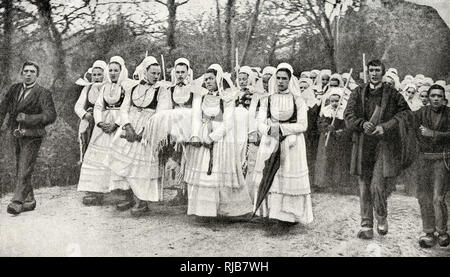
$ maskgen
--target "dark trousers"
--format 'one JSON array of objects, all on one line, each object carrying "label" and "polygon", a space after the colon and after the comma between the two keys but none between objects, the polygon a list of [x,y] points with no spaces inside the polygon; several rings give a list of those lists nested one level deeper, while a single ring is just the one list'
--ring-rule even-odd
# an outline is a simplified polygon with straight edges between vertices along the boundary
[{"label": "dark trousers", "polygon": [[432,233],[436,231],[443,233],[447,231],[448,212],[445,200],[446,191],[447,191],[450,180],[450,174],[445,165],[443,159],[429,160],[424,160],[422,153],[419,158],[419,167],[417,189],[417,196],[420,207],[423,227],[423,231],[426,233]]},{"label": "dark trousers", "polygon": [[38,137],[23,137],[21,138],[16,138],[15,141],[16,163],[16,186],[14,191],[14,195],[12,199],[13,202],[18,202],[22,203],[26,200],[30,200],[34,199],[33,189],[31,182],[31,177],[38,154],[42,140],[42,138]]},{"label": "dark trousers", "polygon": [[360,202],[361,224],[362,227],[366,227],[373,228],[374,210],[377,221],[381,223],[385,221],[387,217],[387,188],[388,178],[383,177],[383,160],[379,154],[373,167],[372,174],[366,174],[362,176],[358,176],[358,180],[360,191]]}]

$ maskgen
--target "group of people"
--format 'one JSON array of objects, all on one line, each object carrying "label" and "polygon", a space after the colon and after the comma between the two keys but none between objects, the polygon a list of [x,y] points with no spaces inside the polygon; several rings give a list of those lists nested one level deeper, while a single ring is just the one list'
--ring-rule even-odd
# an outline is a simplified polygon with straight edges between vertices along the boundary
[{"label": "group of people", "polygon": [[[107,63],[97,60],[90,70],[91,80],[82,79],[77,82],[84,87],[74,109],[81,120],[79,133],[82,162],[78,190],[88,192],[82,201],[86,205],[101,205],[105,193],[115,190],[124,190],[127,196],[116,208],[123,211],[130,209],[133,216],[141,216],[149,211],[149,202],[163,201],[164,170],[175,168],[182,187],[177,198],[180,202],[187,201],[187,214],[202,217],[218,217],[245,218],[257,210],[255,199],[260,198],[260,214],[279,220],[281,224],[311,223],[313,218],[304,132],[308,129],[307,104],[302,96],[292,67],[285,63],[264,69],[261,78],[248,66],[240,67],[236,85],[218,63],[211,65],[200,78],[194,79],[190,62],[184,58],[176,59],[171,74],[171,82],[161,80],[161,66],[153,56],[146,57],[136,69],[132,79],[128,79],[128,73],[124,60],[116,55]],[[262,182],[271,190],[264,192],[258,191]],[[279,156],[273,157],[275,151]]]},{"label": "group of people", "polygon": [[[165,171],[175,169],[180,188],[176,201],[187,204],[187,214],[202,218],[225,217],[240,219],[256,216],[274,219],[283,227],[299,223],[306,224],[313,222],[311,188],[321,190],[345,185],[360,187],[361,227],[357,235],[360,239],[373,239],[374,216],[378,235],[388,234],[387,199],[394,186],[393,178],[413,164],[417,167],[417,195],[421,211],[424,235],[419,238],[420,247],[448,246],[446,194],[450,176],[450,110],[448,106],[449,86],[421,75],[415,77],[407,75],[401,83],[396,69],[386,69],[382,61],[374,60],[367,64],[369,81],[360,85],[355,82],[350,73],[334,74],[329,70],[313,70],[300,73],[297,78],[291,65],[282,62],[276,67],[268,66],[262,69],[246,66],[237,69],[235,80],[217,64],[213,64],[196,79],[189,61],[184,58],[176,59],[170,73],[170,81],[165,81],[160,64],[154,57],[148,56],[138,65],[130,78],[125,62],[120,56],[113,56],[108,63],[96,60],[83,79],[76,82],[84,87],[74,109],[81,120],[79,132],[81,169],[78,190],[86,192],[82,202],[86,205],[101,205],[105,194],[114,190],[125,190],[126,199],[116,205],[119,211],[129,210],[133,216],[141,216],[149,212],[149,203],[163,200]],[[27,193],[16,190],[15,196],[7,211],[16,215],[25,210]],[[11,99],[19,99],[17,91],[27,90],[29,83],[10,90]],[[10,106],[8,102],[2,101],[0,113]],[[48,118],[43,124],[50,124],[54,119]]]}]

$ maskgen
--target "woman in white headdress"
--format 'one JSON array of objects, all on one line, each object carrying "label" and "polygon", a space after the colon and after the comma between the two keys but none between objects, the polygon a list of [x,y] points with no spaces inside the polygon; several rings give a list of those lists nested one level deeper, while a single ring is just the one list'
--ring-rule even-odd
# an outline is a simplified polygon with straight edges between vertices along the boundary
[{"label": "woman in white headdress", "polygon": [[[169,137],[168,144],[163,147],[161,159],[160,163],[164,165],[169,175],[172,171],[176,172],[175,185],[179,186],[178,193],[169,203],[171,205],[187,204],[187,186],[184,180],[184,171],[187,160],[193,151],[192,145],[184,143],[189,141],[191,135],[192,115],[192,106],[195,93],[201,93],[201,89],[194,84],[193,73],[189,60],[185,58],[180,58],[175,61],[173,69],[171,71],[171,81],[172,85],[168,88],[169,97],[171,104],[171,109],[157,115],[162,119],[155,117],[154,120],[162,120],[163,122],[167,120],[170,126],[167,130]],[[160,131],[165,128],[161,128],[154,131]]]},{"label": "woman in white headdress", "polygon": [[423,86],[424,85],[424,81],[425,77],[423,74],[417,74],[414,78],[413,82],[416,86],[417,87]]},{"label": "woman in white headdress", "polygon": [[390,72],[396,75],[397,77],[398,75],[398,73],[397,69],[393,68],[389,68],[386,72]]},{"label": "woman in white headdress", "polygon": [[311,79],[310,78],[302,77],[300,78],[299,79],[299,86],[300,90],[302,93],[307,89],[313,85],[313,83]]},{"label": "woman in white headdress", "polygon": [[301,94],[308,108],[308,114],[307,112],[308,122],[308,128],[305,134],[305,138],[307,151],[307,158],[310,177],[311,184],[313,183],[314,173],[314,165],[315,161],[319,135],[316,122],[318,118],[320,110],[321,103],[320,99],[316,98],[315,87],[311,79],[307,78],[300,78],[298,81]]},{"label": "woman in white headdress", "polygon": [[406,85],[404,89],[404,97],[410,108],[413,111],[419,110],[423,105],[422,104],[417,93],[417,89],[415,85],[411,83],[410,83]]},{"label": "woman in white headdress", "polygon": [[102,203],[103,193],[109,192],[110,169],[107,165],[107,158],[110,152],[110,145],[113,137],[120,124],[119,108],[125,97],[125,89],[128,78],[128,71],[122,58],[117,55],[111,58],[107,67],[108,77],[102,86],[96,100],[93,110],[95,125],[89,145],[85,154],[83,164],[82,164],[78,186],[78,191],[87,191],[97,193],[83,201],[89,205],[98,205]]},{"label": "woman in white headdress", "polygon": [[422,104],[422,106],[425,106],[429,104],[428,93],[429,86],[422,86],[418,88],[418,92],[419,98]]},{"label": "woman in white headdress", "polygon": [[250,145],[257,143],[260,139],[257,132],[256,115],[257,110],[259,110],[259,102],[256,98],[259,96],[263,95],[263,91],[257,92],[255,75],[249,66],[242,66],[239,70],[237,82],[237,86],[240,91],[238,99],[235,102],[235,118],[240,121],[240,125],[236,126],[237,137],[245,139],[245,141],[239,141],[240,146],[244,151],[242,154],[244,164],[243,169],[244,177],[246,177],[250,169],[251,171],[253,166],[249,169],[247,164],[248,160],[247,156],[249,151]]},{"label": "woman in white headdress", "polygon": [[[149,56],[144,59],[140,65],[141,70],[146,73],[139,75],[144,78],[138,83],[127,89],[124,100],[120,108],[120,119],[121,125],[120,132],[117,132],[111,144],[111,154],[108,161],[112,172],[110,183],[110,189],[120,189],[125,190],[130,188],[135,196],[135,204],[131,211],[131,215],[138,216],[144,214],[149,210],[148,201],[160,201],[161,179],[158,156],[154,150],[155,145],[143,143],[142,139],[145,127],[154,114],[160,110],[168,109],[170,105],[166,90],[160,86],[158,82],[161,75],[161,68],[158,62],[154,57]],[[129,200],[121,203],[116,207],[120,210],[125,210],[131,207],[133,203]]]},{"label": "woman in white headdress", "polygon": [[343,94],[343,88],[331,87],[327,96],[331,105],[327,105],[322,111],[322,114],[317,121],[320,136],[315,164],[315,175],[314,182],[315,186],[321,189],[336,189],[345,184],[345,175],[349,176],[350,168],[350,157],[347,153],[351,153],[351,133],[346,129],[343,114],[346,106],[341,105]]},{"label": "woman in white headdress", "polygon": [[86,151],[92,134],[94,124],[93,109],[103,83],[108,82],[109,78],[107,71],[107,64],[103,61],[97,60],[88,71],[91,75],[91,81],[88,81],[87,78],[77,80],[77,84],[84,87],[74,107],[75,112],[80,119],[79,133],[80,147],[80,164]]},{"label": "woman in white headdress", "polygon": [[355,90],[358,86],[358,85],[355,81],[350,74],[351,73],[344,73],[343,72],[342,77],[344,84],[349,80],[348,90],[349,89],[351,91]]},{"label": "woman in white headdress", "polygon": [[322,104],[322,108],[327,105],[328,105],[329,98],[329,94],[328,92],[329,88],[336,87],[344,87],[344,83],[342,78],[340,74],[336,73],[335,73],[331,75],[327,84],[323,88],[324,93],[322,96],[321,100]]},{"label": "woman in white headdress", "polygon": [[246,181],[252,201],[255,194],[255,187],[253,181],[253,176],[257,153],[261,139],[261,134],[258,129],[258,114],[260,110],[261,103],[268,95],[268,83],[270,79],[276,72],[276,67],[269,66],[264,68],[262,74],[262,78],[258,81],[252,94],[251,102],[248,109],[248,145],[247,156]]},{"label": "woman in white headdress", "polygon": [[[434,82],[432,78],[428,77],[427,77],[423,79],[423,85],[430,86],[434,84]],[[444,82],[445,85],[445,81],[441,81]]]},{"label": "woman in white headdress", "polygon": [[[109,81],[109,77],[107,71],[107,64],[103,61],[97,60],[85,74],[84,78],[76,81],[77,85],[84,86],[74,108],[75,112],[80,119],[80,123],[78,133],[78,137],[80,145],[80,164],[82,163],[84,155],[85,154],[90,141],[95,124],[94,119],[93,110],[101,88],[104,83]],[[97,201],[97,192],[92,192],[88,191],[86,196],[82,199],[85,205],[89,205]],[[88,80],[86,76],[89,72],[91,76],[91,81]]]},{"label": "woman in white headdress", "polygon": [[301,71],[300,78],[300,79],[302,78],[306,78],[310,79],[310,71],[303,71],[302,73]]},{"label": "woman in white headdress", "polygon": [[450,85],[447,85],[444,87],[445,91],[445,98],[447,101],[447,106],[449,106],[450,108]]},{"label": "woman in white headdress", "polygon": [[[271,78],[269,86],[270,95],[260,109],[259,131],[263,134],[257,157],[254,176],[253,180],[257,186],[270,186],[267,198],[267,204],[261,206],[265,216],[287,223],[310,223],[313,219],[305,141],[304,134],[308,127],[307,107],[302,97],[293,73],[292,67],[286,63],[278,64],[276,75]],[[265,168],[266,161],[271,157],[273,153],[277,154],[280,149],[279,166],[273,179],[267,178],[268,168]],[[264,179],[268,182],[261,184]]]},{"label": "woman in white headdress", "polygon": [[335,73],[331,76],[329,84],[326,89],[326,91],[321,100],[321,109],[319,115],[319,116],[323,116],[323,111],[325,107],[329,106],[330,102],[330,95],[329,88],[342,88],[342,93],[341,97],[342,99],[340,102],[341,107],[339,108],[345,109],[349,98],[351,93],[352,93],[350,89],[346,88],[344,89],[345,84],[340,74]]},{"label": "woman in white headdress", "polygon": [[394,72],[390,71],[388,73],[387,71],[383,77],[383,82],[390,84],[392,87],[399,91],[400,89],[400,84],[399,77]]},{"label": "woman in white headdress", "polygon": [[320,74],[320,70],[314,69],[310,71],[309,77],[313,82],[314,86],[316,84],[316,80],[319,76]]},{"label": "woman in white headdress", "polygon": [[215,64],[210,66],[203,76],[204,85],[208,92],[204,95],[194,95],[191,137],[190,143],[196,148],[187,161],[185,171],[185,180],[188,185],[188,215],[194,215],[203,217],[232,216],[241,216],[251,212],[251,201],[242,171],[242,159],[237,137],[236,130],[238,123],[234,114],[235,102],[238,92],[232,86],[232,82],[228,75],[224,74],[220,65]]}]

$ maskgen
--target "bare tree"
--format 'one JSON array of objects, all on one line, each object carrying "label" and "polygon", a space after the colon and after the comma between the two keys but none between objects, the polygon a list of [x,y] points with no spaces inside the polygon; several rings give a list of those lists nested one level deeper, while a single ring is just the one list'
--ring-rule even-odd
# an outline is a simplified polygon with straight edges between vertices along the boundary
[{"label": "bare tree", "polygon": [[165,0],[165,2],[161,0],[155,0],[155,2],[159,3],[167,7],[169,13],[168,20],[168,26],[166,31],[167,37],[167,45],[169,48],[169,52],[173,51],[176,47],[175,30],[176,32],[176,16],[177,8],[180,6],[185,4],[189,2],[189,0],[184,0],[180,2],[178,2],[175,0]]},{"label": "bare tree", "polygon": [[[54,66],[56,74],[53,84],[54,86],[57,80],[59,80],[63,83],[67,80],[67,69],[65,64],[66,58],[66,51],[63,46],[63,36],[69,33],[73,22],[83,16],[91,16],[91,15],[83,11],[89,4],[89,0],[84,0],[82,6],[76,8],[68,12],[66,11],[57,14],[62,14],[62,18],[58,20],[54,21],[54,10],[59,9],[64,9],[67,7],[63,4],[52,4],[50,0],[30,0],[30,2],[36,6],[39,14],[39,22],[42,29],[46,35],[46,38],[53,44],[55,52],[55,57]],[[86,32],[86,28],[82,28],[82,32]]]},{"label": "bare tree", "polygon": [[[311,27],[320,34],[324,43],[330,62],[331,70],[336,71],[338,70],[336,51],[337,47],[336,40],[336,31],[334,31],[332,21],[336,15],[340,15],[342,6],[341,0],[288,0],[280,3],[277,1],[271,1],[276,7],[285,11],[285,15],[289,17],[287,27],[291,30],[304,30]],[[360,4],[358,0],[352,2],[351,6]]]},{"label": "bare tree", "polygon": [[[246,62],[247,57],[248,53],[248,49],[250,48],[252,41],[252,39],[254,35],[258,21],[258,19],[260,12],[261,0],[257,0],[255,4],[255,8],[253,14],[252,19],[249,23],[249,29],[247,37],[242,52],[242,57],[240,62],[243,66]],[[264,1],[265,0],[261,1],[264,2]]]}]

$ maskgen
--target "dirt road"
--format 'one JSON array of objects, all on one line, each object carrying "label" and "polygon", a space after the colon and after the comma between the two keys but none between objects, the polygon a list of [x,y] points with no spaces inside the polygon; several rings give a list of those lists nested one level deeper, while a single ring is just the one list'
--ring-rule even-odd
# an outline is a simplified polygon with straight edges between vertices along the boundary
[{"label": "dirt road", "polygon": [[[114,203],[118,198],[117,194],[109,196],[106,205],[99,207],[86,207],[81,204],[81,195],[74,186],[43,188],[36,190],[37,209],[14,217],[5,212],[11,194],[5,195],[0,200],[0,256],[149,256],[153,257],[176,256],[413,256],[450,256],[450,247],[444,248],[437,247],[425,250],[418,247],[417,239],[421,233],[421,224],[417,199],[395,193],[389,200],[389,217],[390,229],[387,237],[380,237],[376,234],[372,241],[361,241],[355,237],[359,224],[359,197],[329,194],[313,194],[314,222],[307,226],[298,225],[285,232],[272,226],[254,222],[231,223],[220,221],[209,223],[201,222],[185,214],[186,205],[175,207],[164,204],[152,204],[152,212],[147,216],[137,219],[130,216],[129,212],[119,212],[115,210]],[[165,197],[170,198],[170,192]]]}]

